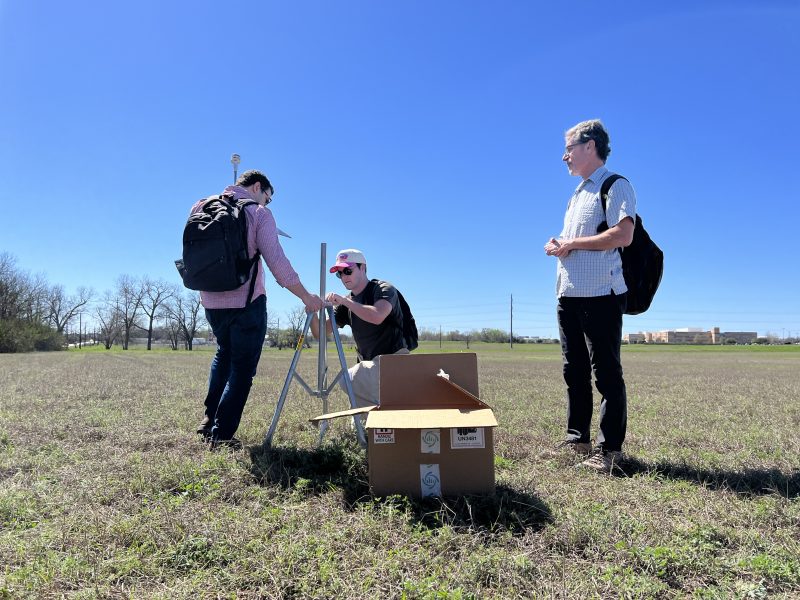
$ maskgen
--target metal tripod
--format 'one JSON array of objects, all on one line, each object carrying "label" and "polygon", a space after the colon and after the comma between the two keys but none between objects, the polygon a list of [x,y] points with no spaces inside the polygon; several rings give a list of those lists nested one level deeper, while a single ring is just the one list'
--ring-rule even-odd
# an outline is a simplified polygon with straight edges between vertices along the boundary
[{"label": "metal tripod", "polygon": [[[351,408],[357,408],[340,336],[335,322],[332,306],[325,306],[319,312],[319,330],[318,385],[316,389],[312,389],[297,372],[296,369],[313,316],[313,314],[307,315],[303,331],[298,340],[290,367],[268,432],[263,443],[264,447],[270,447],[292,380],[296,378],[308,394],[322,399],[322,411],[324,415],[329,412],[328,397],[341,377],[349,398]],[[327,383],[327,356],[326,315],[332,324],[332,331],[338,354],[341,369],[328,387]],[[325,296],[325,284],[326,244],[321,243],[321,264],[320,297]],[[361,417],[353,414],[354,424],[359,442],[362,446],[366,446],[366,438]],[[321,442],[330,424],[326,419],[320,422],[319,442]]]}]

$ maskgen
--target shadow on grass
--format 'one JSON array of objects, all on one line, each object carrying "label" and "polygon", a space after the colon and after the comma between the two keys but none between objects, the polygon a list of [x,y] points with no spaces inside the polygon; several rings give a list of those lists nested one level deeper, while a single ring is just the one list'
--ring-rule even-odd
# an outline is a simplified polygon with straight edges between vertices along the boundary
[{"label": "shadow on grass", "polygon": [[251,472],[261,485],[276,485],[287,491],[308,496],[340,491],[345,509],[352,510],[359,505],[373,505],[375,510],[406,514],[410,520],[424,527],[432,529],[448,526],[457,529],[488,531],[492,533],[508,532],[516,536],[540,530],[554,521],[550,509],[538,496],[521,492],[503,485],[497,486],[494,495],[467,495],[457,497],[414,499],[399,495],[382,498],[372,497],[369,490],[367,466],[362,449],[354,443],[350,445],[336,443],[309,450],[292,447],[250,448]]},{"label": "shadow on grass", "polygon": [[375,501],[387,505],[401,505],[419,525],[432,529],[448,526],[458,530],[464,529],[486,531],[493,533],[508,532],[515,536],[520,536],[530,532],[537,532],[554,521],[548,505],[535,495],[524,493],[503,485],[498,485],[493,495],[468,495],[455,497],[439,498],[412,499],[401,496],[393,496]]},{"label": "shadow on grass", "polygon": [[676,463],[661,461],[652,463],[644,462],[632,457],[627,457],[621,465],[623,473],[618,473],[619,476],[633,476],[639,474],[651,474],[668,479],[683,480],[701,485],[714,490],[725,490],[744,495],[767,495],[776,494],[788,499],[800,498],[800,471],[795,471],[788,474],[776,469],[744,469],[739,471],[714,470],[698,468],[684,462]]},{"label": "shadow on grass", "polygon": [[251,472],[261,485],[276,485],[286,490],[311,495],[319,495],[341,488],[346,503],[351,506],[361,498],[369,495],[367,468],[363,456],[363,452],[356,443],[335,443],[309,450],[292,447],[272,447],[268,448],[257,446],[250,449],[251,465]]}]

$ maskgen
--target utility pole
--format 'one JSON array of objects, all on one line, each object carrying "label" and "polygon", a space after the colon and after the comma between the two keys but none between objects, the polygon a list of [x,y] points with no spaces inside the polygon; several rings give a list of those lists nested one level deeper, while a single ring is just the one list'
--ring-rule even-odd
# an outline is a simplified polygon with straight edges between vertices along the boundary
[{"label": "utility pole", "polygon": [[439,338],[439,342],[440,350],[442,347],[442,329],[440,324]]},{"label": "utility pole", "polygon": [[510,309],[510,348],[513,349],[513,294],[511,294]]},{"label": "utility pole", "polygon": [[234,153],[231,158],[231,162],[233,166],[233,182],[235,185],[238,177],[238,166],[240,163],[240,156]]}]

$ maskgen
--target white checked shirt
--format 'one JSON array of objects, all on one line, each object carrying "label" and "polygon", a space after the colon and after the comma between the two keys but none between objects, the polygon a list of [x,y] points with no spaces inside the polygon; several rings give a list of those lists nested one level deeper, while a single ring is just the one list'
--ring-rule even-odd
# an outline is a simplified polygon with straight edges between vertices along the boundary
[{"label": "white checked shirt", "polygon": [[[600,193],[601,184],[610,173],[604,166],[599,168],[578,186],[569,201],[560,238],[571,239],[595,235],[600,224],[606,219],[610,229],[628,216],[635,220],[636,212],[636,195],[628,180],[620,179],[615,182],[609,191],[606,213],[604,215]],[[573,250],[564,258],[558,259],[556,292],[558,297],[593,297],[609,295],[612,291],[617,295],[627,291],[623,276],[620,253],[615,249],[607,250]]]}]

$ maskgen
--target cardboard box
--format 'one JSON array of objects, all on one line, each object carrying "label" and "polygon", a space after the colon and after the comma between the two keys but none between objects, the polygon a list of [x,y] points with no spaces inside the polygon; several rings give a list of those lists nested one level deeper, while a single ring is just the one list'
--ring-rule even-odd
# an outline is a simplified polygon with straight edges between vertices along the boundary
[{"label": "cardboard box", "polygon": [[370,487],[375,495],[382,496],[398,493],[416,497],[493,493],[494,489],[494,428],[497,422],[492,409],[479,399],[477,357],[474,353],[448,354],[386,355],[381,358],[380,389],[381,406],[361,409],[354,409],[316,417],[313,421],[367,412],[366,428]]}]

